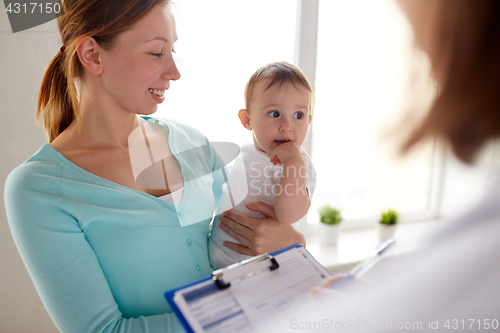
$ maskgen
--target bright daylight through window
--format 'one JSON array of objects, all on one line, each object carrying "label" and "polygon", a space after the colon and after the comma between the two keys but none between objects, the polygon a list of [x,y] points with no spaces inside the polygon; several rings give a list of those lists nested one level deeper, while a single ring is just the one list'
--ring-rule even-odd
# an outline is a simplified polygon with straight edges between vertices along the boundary
[{"label": "bright daylight through window", "polygon": [[[406,215],[431,216],[437,190],[436,182],[440,168],[434,143],[420,146],[403,160],[397,156],[397,145],[410,129],[400,124],[403,119],[414,117],[416,121],[429,104],[437,89],[428,78],[429,63],[414,47],[410,30],[395,3],[390,0],[319,0],[318,41],[313,119],[310,131],[312,146],[310,153],[316,168],[318,184],[307,220],[301,227],[305,231],[319,220],[317,209],[325,203],[340,207],[346,220],[374,220],[383,209],[392,208]],[[281,61],[295,62],[297,23],[300,18],[297,1],[281,0],[232,1],[224,0],[213,2],[189,0],[175,0],[179,39],[175,46],[177,62],[182,78],[170,85],[176,94],[168,94],[156,115],[189,123],[200,130],[212,141],[230,141],[240,145],[251,140],[251,133],[242,127],[237,116],[238,110],[244,107],[243,91],[246,81],[256,69],[270,62]]]}]

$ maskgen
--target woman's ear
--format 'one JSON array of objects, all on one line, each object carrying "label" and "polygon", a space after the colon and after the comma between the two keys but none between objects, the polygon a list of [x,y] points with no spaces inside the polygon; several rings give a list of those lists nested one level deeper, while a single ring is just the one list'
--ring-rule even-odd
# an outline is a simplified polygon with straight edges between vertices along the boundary
[{"label": "woman's ear", "polygon": [[248,110],[244,109],[240,109],[238,113],[238,116],[243,126],[249,130],[253,130],[252,129],[250,122],[250,118],[249,115]]},{"label": "woman's ear", "polygon": [[95,39],[89,36],[84,36],[77,46],[76,52],[82,66],[86,69],[91,73],[95,75],[100,75],[102,72],[102,68],[100,58],[100,48]]}]

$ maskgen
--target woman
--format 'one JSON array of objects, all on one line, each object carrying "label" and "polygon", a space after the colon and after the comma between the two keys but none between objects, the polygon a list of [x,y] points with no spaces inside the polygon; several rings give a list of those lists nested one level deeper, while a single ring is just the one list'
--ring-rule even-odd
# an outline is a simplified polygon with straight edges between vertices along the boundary
[{"label": "woman", "polygon": [[[328,289],[321,289],[319,294],[328,295],[329,303],[316,317],[310,312],[300,319],[312,322],[325,318],[332,319],[333,325],[346,329],[373,331],[384,329],[397,329],[409,331],[462,331],[499,330],[500,290],[500,179],[497,178],[478,206],[463,216],[449,223],[429,240],[426,249],[410,256],[397,258],[378,267],[375,280],[380,284],[375,288],[357,281],[362,290],[351,290],[353,297],[344,298],[339,294]],[[439,137],[451,146],[456,156],[466,163],[472,163],[486,142],[500,137],[500,53],[500,2],[496,0],[431,0],[425,1],[397,0],[414,29],[416,42],[428,55],[436,78],[440,85],[440,93],[423,122],[411,135],[403,147],[405,151],[427,137]],[[325,282],[323,286],[336,283],[338,276]],[[330,322],[321,329],[330,332]],[[375,289],[371,294],[367,289]]]},{"label": "woman", "polygon": [[[156,332],[184,331],[162,296],[165,291],[211,273],[207,250],[207,239],[210,219],[199,216],[212,216],[223,180],[220,170],[223,166],[216,153],[208,148],[208,158],[202,154],[185,158],[180,152],[207,143],[204,136],[192,128],[175,122],[159,122],[149,117],[163,100],[165,91],[180,75],[172,57],[176,35],[175,22],[167,0],[79,0],[65,3],[67,12],[58,19],[63,45],[48,67],[40,89],[37,116],[42,118],[48,140],[35,155],[12,172],[6,182],[6,204],[9,223],[18,248],[44,304],[59,329],[63,332]],[[227,244],[230,248],[249,255],[272,251],[297,242],[304,242],[303,236],[291,227],[277,221],[271,208],[258,202],[249,208],[263,212],[268,218],[265,222],[229,212],[222,219],[222,228],[244,245]],[[168,135],[160,136],[172,158],[165,169],[165,186],[141,187],[136,181],[129,151],[129,136],[138,127],[160,129]],[[213,176],[187,181],[193,168],[199,164],[211,169]]]}]

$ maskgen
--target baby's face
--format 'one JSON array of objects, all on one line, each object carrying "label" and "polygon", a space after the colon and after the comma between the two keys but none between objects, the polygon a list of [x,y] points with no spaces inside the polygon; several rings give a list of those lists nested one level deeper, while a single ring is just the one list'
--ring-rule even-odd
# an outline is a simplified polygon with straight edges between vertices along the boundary
[{"label": "baby's face", "polygon": [[309,124],[312,118],[309,108],[312,96],[310,92],[305,88],[291,83],[277,84],[266,90],[265,89],[270,82],[267,78],[256,83],[252,95],[248,112],[250,123],[248,128],[252,130],[256,149],[269,154],[278,146],[286,142],[290,141],[294,142],[297,146],[301,146],[306,138]]}]

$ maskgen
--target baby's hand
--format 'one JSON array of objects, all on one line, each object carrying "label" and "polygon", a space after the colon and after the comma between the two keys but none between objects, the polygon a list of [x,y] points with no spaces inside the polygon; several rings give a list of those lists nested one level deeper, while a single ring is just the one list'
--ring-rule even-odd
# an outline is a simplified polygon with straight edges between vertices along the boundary
[{"label": "baby's hand", "polygon": [[285,164],[288,161],[296,158],[303,160],[302,154],[299,148],[295,143],[291,142],[287,142],[280,145],[273,150],[270,156],[270,161],[275,165],[279,163]]}]

